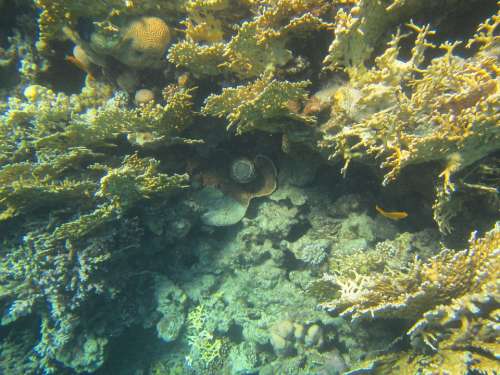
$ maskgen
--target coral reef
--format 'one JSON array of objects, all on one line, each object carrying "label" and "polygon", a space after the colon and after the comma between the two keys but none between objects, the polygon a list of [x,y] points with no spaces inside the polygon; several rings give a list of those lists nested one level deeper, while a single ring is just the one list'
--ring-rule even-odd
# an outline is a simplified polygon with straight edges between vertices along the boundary
[{"label": "coral reef", "polygon": [[[33,347],[32,366],[44,372],[56,371],[62,364],[79,372],[95,371],[103,364],[108,341],[105,326],[112,309],[126,301],[118,293],[129,282],[127,276],[137,271],[126,265],[126,258],[140,249],[139,243],[143,230],[137,217],[128,213],[142,201],[169,198],[172,193],[186,187],[187,175],[168,175],[159,171],[159,162],[152,158],[141,158],[136,154],[117,153],[119,139],[131,131],[150,130],[165,140],[170,131],[162,127],[166,122],[182,128],[182,117],[186,115],[179,106],[188,106],[189,95],[174,91],[165,106],[155,105],[128,110],[120,93],[111,98],[107,86],[87,86],[79,95],[56,94],[43,86],[31,85],[24,90],[25,100],[14,97],[9,99],[7,110],[0,118],[1,147],[0,170],[2,185],[0,194],[1,220],[4,232],[0,273],[2,325],[9,327],[28,315],[37,317],[41,321],[39,336]],[[132,317],[114,317],[119,331],[141,316]],[[98,303],[103,308],[91,323],[82,317]],[[121,268],[120,273],[108,272],[115,267]],[[15,219],[19,227],[10,225]]]},{"label": "coral reef", "polygon": [[307,95],[305,89],[309,82],[296,82],[280,81],[273,79],[271,74],[266,74],[247,85],[224,89],[220,95],[211,95],[206,99],[206,103],[202,110],[204,114],[228,119],[228,129],[233,130],[238,134],[259,130],[269,132],[283,132],[289,124],[290,120],[295,120],[305,125],[309,124],[314,121],[311,117],[301,115],[290,108],[290,103],[304,101]]},{"label": "coral reef", "polygon": [[[186,27],[186,40],[174,45],[169,53],[169,60],[178,67],[182,67],[196,74],[216,75],[222,72],[231,73],[241,79],[258,77],[265,73],[283,67],[293,59],[293,53],[286,47],[295,35],[304,37],[313,31],[328,29],[332,26],[320,17],[328,13],[330,5],[322,0],[285,1],[260,1],[240,2],[241,10],[233,13],[228,1],[203,2],[189,1],[186,7],[188,16],[184,23]],[[222,42],[228,33],[234,34],[227,43]],[[256,14],[251,20],[245,20],[244,16],[250,13]],[[208,62],[207,67],[199,67],[196,62]],[[238,22],[242,23],[235,28],[230,27]],[[206,42],[207,46],[199,43]],[[237,29],[236,33],[230,29]]]},{"label": "coral reef", "polygon": [[475,370],[492,374],[497,367],[495,357],[498,352],[495,324],[499,304],[498,285],[500,226],[498,225],[481,238],[472,237],[468,249],[458,252],[445,249],[425,263],[417,259],[409,263],[405,269],[389,267],[382,273],[360,273],[352,270],[353,276],[349,278],[344,275],[324,278],[339,286],[339,296],[337,300],[322,303],[323,307],[354,319],[366,318],[403,319],[409,321],[410,327],[406,333],[411,340],[413,352],[391,353],[374,360],[376,373],[399,373],[403,367],[411,366],[411,372],[432,371],[438,360],[441,370],[449,373],[464,372]]},{"label": "coral reef", "polygon": [[[0,374],[84,374],[157,375],[202,374],[321,375],[345,373],[494,373],[498,367],[498,260],[500,224],[490,229],[499,218],[500,144],[498,100],[499,4],[494,0],[177,0],[107,0],[0,0]],[[465,241],[475,229],[466,251]]]},{"label": "coral reef", "polygon": [[[472,57],[465,59],[454,52],[460,43],[446,43],[434,46],[427,38],[434,33],[427,27],[419,27],[414,24],[407,25],[417,33],[410,60],[402,61],[398,56],[399,46],[404,36],[397,32],[382,55],[375,58],[375,66],[369,69],[362,65],[354,65],[345,69],[350,78],[346,84],[339,86],[333,97],[331,118],[321,126],[322,138],[318,146],[329,151],[331,158],[341,157],[344,161],[343,174],[351,161],[357,160],[369,163],[375,162],[386,171],[383,184],[387,184],[396,178],[402,169],[410,165],[436,161],[444,165],[439,177],[443,180],[436,188],[437,207],[454,189],[452,175],[486,156],[499,148],[498,88],[497,65],[495,55],[497,39],[494,35],[500,18],[496,15],[480,25],[476,34],[467,42],[467,47],[478,50]],[[439,49],[444,53],[427,63],[423,59],[428,48]],[[436,211],[435,218],[442,231],[449,227],[444,214]]]}]

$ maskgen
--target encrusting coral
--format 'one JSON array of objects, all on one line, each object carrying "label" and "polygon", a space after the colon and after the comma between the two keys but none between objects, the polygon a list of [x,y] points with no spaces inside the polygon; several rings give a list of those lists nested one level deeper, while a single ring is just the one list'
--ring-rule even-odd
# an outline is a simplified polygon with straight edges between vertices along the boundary
[{"label": "encrusting coral", "polygon": [[403,319],[411,325],[406,333],[411,340],[411,350],[407,352],[386,354],[374,359],[376,373],[385,374],[400,373],[404,367],[407,373],[430,371],[439,363],[440,370],[449,373],[463,373],[474,370],[484,373],[493,374],[498,365],[496,358],[500,349],[495,326],[500,305],[500,297],[498,281],[500,266],[500,223],[481,238],[473,234],[468,249],[456,252],[445,248],[439,254],[425,262],[416,259],[403,270],[387,268],[383,273],[354,274],[350,276],[325,276],[325,281],[330,281],[340,289],[338,299],[320,304],[326,309],[354,319]]}]

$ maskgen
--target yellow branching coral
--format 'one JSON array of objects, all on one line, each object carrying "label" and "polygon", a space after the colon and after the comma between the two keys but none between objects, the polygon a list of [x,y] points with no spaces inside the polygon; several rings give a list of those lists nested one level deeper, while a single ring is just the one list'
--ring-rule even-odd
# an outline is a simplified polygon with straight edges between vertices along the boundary
[{"label": "yellow branching coral", "polygon": [[168,58],[169,61],[177,66],[187,69],[197,77],[208,75],[217,75],[221,73],[220,65],[225,61],[223,57],[224,49],[225,48],[223,43],[216,43],[209,45],[200,45],[192,41],[185,40],[175,44],[169,49]]},{"label": "yellow branching coral", "polygon": [[231,23],[231,18],[235,17],[234,7],[229,13],[230,5],[230,1],[226,0],[213,0],[209,1],[189,0],[185,6],[188,16],[182,23],[186,28],[185,33],[187,39],[195,42],[203,41],[211,43],[220,42],[224,39],[225,32],[224,27]]},{"label": "yellow branching coral", "polygon": [[[292,35],[297,34],[303,35],[312,30],[331,28],[330,24],[324,21],[321,17],[330,8],[330,4],[322,0],[281,0],[276,2],[272,1],[261,1],[247,4],[249,9],[244,8],[234,12],[227,1],[201,2],[197,1],[189,2],[187,8],[189,16],[184,22],[186,36],[186,40],[175,45],[170,49],[169,58],[171,62],[199,74],[198,62],[205,62],[209,53],[211,63],[217,61],[217,65],[212,64],[204,73],[210,75],[226,72],[230,72],[241,78],[252,78],[260,76],[264,72],[284,65],[292,59],[292,52],[286,47]],[[225,36],[233,34],[237,31],[228,42],[224,43]],[[196,44],[198,42],[208,42],[208,47]],[[254,17],[249,20],[248,16],[253,13]],[[216,45],[217,49],[209,48]],[[235,25],[234,29],[228,26]]]},{"label": "yellow branching coral", "polygon": [[[370,0],[345,0],[335,2],[342,6],[336,14],[335,19],[334,39],[329,48],[329,53],[323,62],[328,69],[361,64],[368,59],[381,40],[384,34],[397,25],[408,21],[413,16],[424,10],[428,11],[433,8],[438,9],[443,4],[432,0],[394,0],[390,1]],[[446,3],[447,9],[452,9],[456,0]]]},{"label": "yellow branching coral", "polygon": [[401,373],[404,364],[411,369],[406,373],[415,373],[425,370],[430,370],[440,360],[444,370],[453,373],[452,368],[474,369],[493,374],[493,370],[498,367],[495,357],[500,349],[496,329],[500,304],[500,291],[498,282],[500,271],[500,222],[493,229],[480,238],[473,235],[470,241],[468,249],[457,252],[445,249],[425,263],[416,260],[409,266],[407,271],[395,270],[387,270],[381,274],[356,274],[354,278],[342,277],[329,277],[340,289],[340,298],[335,301],[323,303],[323,307],[354,319],[365,318],[394,318],[406,320],[412,324],[406,334],[410,336],[413,347],[413,352],[394,353],[375,359],[380,374]]},{"label": "yellow branching coral", "polygon": [[[454,54],[455,44],[446,43],[438,47],[444,52],[442,56],[433,59],[427,67],[421,67],[425,48],[433,47],[425,38],[432,33],[427,26],[422,28],[411,24],[411,28],[417,32],[416,40],[411,59],[405,63],[397,58],[400,35],[396,35],[386,51],[376,59],[376,66],[369,71],[361,65],[347,69],[350,79],[349,83],[339,88],[334,98],[331,120],[323,126],[324,137],[319,146],[333,149],[332,157],[343,156],[347,166],[351,159],[365,160],[375,158],[384,160],[379,166],[388,170],[384,180],[384,185],[394,179],[404,166],[435,160],[446,162],[460,159],[460,163],[449,163],[442,175],[446,189],[450,190],[450,175],[480,159],[500,146],[500,135],[498,107],[498,83],[496,58],[492,56],[495,44],[493,36],[486,38],[477,34],[473,40],[483,47],[472,58],[464,59]],[[493,23],[489,28],[498,26],[498,18]]]},{"label": "yellow branching coral", "polygon": [[238,30],[238,34],[228,43],[224,55],[227,60],[223,67],[243,78],[258,76],[267,70],[285,65],[292,57],[292,52],[285,47],[292,32],[299,31],[315,30],[331,27],[319,17],[327,8],[323,0],[299,1],[289,1],[283,0],[272,4],[263,6],[259,9],[259,13],[252,21],[243,23]]},{"label": "yellow branching coral", "polygon": [[228,128],[234,128],[237,134],[258,130],[269,132],[282,131],[290,120],[296,120],[306,124],[314,121],[314,117],[304,116],[297,113],[290,108],[290,102],[302,101],[308,96],[305,88],[310,84],[306,81],[295,83],[273,79],[271,75],[267,74],[247,85],[224,89],[220,95],[212,95],[208,97],[202,111],[206,115],[210,115],[227,119],[229,123]]},{"label": "yellow branching coral", "polygon": [[101,178],[99,190],[96,192],[96,196],[116,199],[121,206],[127,207],[131,206],[139,200],[149,198],[153,196],[169,194],[179,189],[187,187],[188,175],[177,175],[171,176],[158,172],[159,162],[154,159],[140,159],[136,153],[125,158],[121,167],[108,170],[107,174]]}]

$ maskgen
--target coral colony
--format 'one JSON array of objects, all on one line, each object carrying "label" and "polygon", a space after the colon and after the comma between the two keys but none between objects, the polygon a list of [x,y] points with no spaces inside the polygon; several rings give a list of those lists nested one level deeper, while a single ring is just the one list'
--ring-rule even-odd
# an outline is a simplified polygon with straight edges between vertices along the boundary
[{"label": "coral colony", "polygon": [[0,375],[88,374],[151,375],[294,375],[377,374],[495,375],[500,370],[500,80],[500,2],[493,0],[13,0],[0,0]]}]

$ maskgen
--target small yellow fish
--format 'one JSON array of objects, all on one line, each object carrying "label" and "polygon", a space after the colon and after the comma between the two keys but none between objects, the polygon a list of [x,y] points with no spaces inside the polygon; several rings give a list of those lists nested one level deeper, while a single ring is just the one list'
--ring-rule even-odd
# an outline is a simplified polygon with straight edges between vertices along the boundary
[{"label": "small yellow fish", "polygon": [[389,212],[384,210],[377,205],[375,207],[378,212],[383,216],[392,220],[399,220],[408,217],[408,213],[403,211],[393,211]]}]

